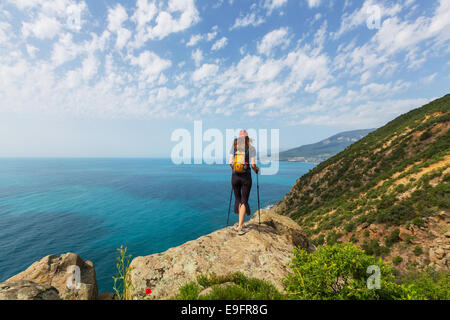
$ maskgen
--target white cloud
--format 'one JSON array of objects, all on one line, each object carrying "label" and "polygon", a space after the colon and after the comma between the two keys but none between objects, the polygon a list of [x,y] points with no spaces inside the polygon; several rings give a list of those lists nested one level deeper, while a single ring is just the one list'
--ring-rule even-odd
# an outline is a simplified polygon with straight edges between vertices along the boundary
[{"label": "white cloud", "polygon": [[343,15],[340,28],[335,35],[336,39],[337,38],[361,25],[366,25],[367,21],[369,17],[372,12],[371,8],[375,6],[379,9],[380,19],[390,16],[390,17],[394,16],[400,12],[403,7],[399,4],[395,4],[390,7],[386,7],[375,0],[365,0],[361,8],[357,10],[350,14],[347,13]]},{"label": "white cloud", "polygon": [[192,58],[194,61],[196,66],[198,67],[203,59],[203,53],[200,49],[196,49],[193,53],[192,51]]},{"label": "white cloud", "polygon": [[250,13],[243,17],[240,17],[236,19],[234,25],[229,29],[232,30],[239,28],[250,26],[250,25],[255,27],[260,25],[266,21],[261,17],[257,17],[255,13]]},{"label": "white cloud", "polygon": [[218,72],[219,68],[217,65],[213,64],[203,64],[201,67],[194,71],[192,75],[192,80],[197,82],[208,78],[214,75]]},{"label": "white cloud", "polygon": [[30,37],[28,36],[33,35],[39,39],[51,39],[55,37],[59,33],[61,29],[61,24],[56,18],[50,17],[44,15],[40,15],[37,20],[32,23],[22,22],[22,32],[25,38]]},{"label": "white cloud", "polygon": [[358,128],[364,127],[368,128],[381,126],[392,119],[415,108],[419,107],[429,102],[429,99],[420,98],[418,99],[405,99],[374,101],[369,101],[352,108],[343,108],[339,110],[327,110],[318,114],[308,115],[296,124],[322,125],[322,126],[337,125],[342,125],[347,127]]},{"label": "white cloud", "polygon": [[308,3],[309,8],[314,8],[320,6],[321,2],[321,0],[307,0],[307,5]]},{"label": "white cloud", "polygon": [[108,29],[112,31],[117,31],[121,29],[122,28],[122,24],[128,19],[128,15],[125,9],[122,5],[118,4],[113,8],[108,9]]},{"label": "white cloud", "polygon": [[189,41],[186,45],[188,47],[194,46],[200,41],[203,39],[203,36],[199,34],[195,35],[192,35]]},{"label": "white cloud", "polygon": [[51,56],[51,59],[55,66],[58,66],[74,59],[79,55],[80,51],[80,47],[73,42],[73,37],[71,33],[67,33],[60,36],[58,42],[54,44]]},{"label": "white cloud", "polygon": [[28,54],[31,58],[35,58],[35,53],[39,51],[39,49],[31,45],[27,44],[26,47],[27,52]]},{"label": "white cloud", "polygon": [[99,61],[98,60],[95,56],[91,55],[89,56],[83,60],[82,65],[82,75],[85,80],[89,80],[97,73],[99,65]]},{"label": "white cloud", "polygon": [[[150,39],[162,39],[172,33],[182,31],[190,27],[196,23],[200,20],[199,14],[195,6],[194,0],[169,0],[168,7],[167,11],[161,11],[158,15],[156,19],[156,25],[153,27],[149,27],[148,31]],[[180,16],[178,20],[173,18],[172,14],[176,14]]]},{"label": "white cloud", "polygon": [[162,59],[156,54],[147,50],[143,52],[137,57],[133,56],[129,57],[131,65],[137,65],[141,68],[140,80],[145,82],[151,83],[157,80],[161,72],[170,67],[172,64],[170,60]]},{"label": "white cloud", "polygon": [[0,44],[5,43],[10,39],[11,26],[9,23],[2,21],[0,21]]},{"label": "white cloud", "polygon": [[113,32],[117,33],[116,46],[118,49],[122,49],[127,43],[131,36],[131,32],[126,28],[122,27],[123,23],[128,20],[128,15],[125,9],[122,5],[118,4],[112,9],[110,8],[108,11],[108,29]]},{"label": "white cloud", "polygon": [[289,0],[265,0],[264,6],[268,11],[269,16],[275,8],[276,9],[277,9],[285,5],[288,1]]},{"label": "white cloud", "polygon": [[212,41],[217,35],[218,26],[217,25],[212,28],[211,32],[207,33],[206,37],[208,41]]},{"label": "white cloud", "polygon": [[422,83],[426,85],[428,85],[432,83],[435,79],[437,75],[437,73],[434,73],[430,75],[422,78],[420,81]]},{"label": "white cloud", "polygon": [[154,2],[148,2],[148,0],[138,0],[136,5],[136,9],[132,17],[131,16],[131,20],[137,23],[137,28],[138,32],[143,30],[143,29],[146,25],[148,23],[153,19],[158,11],[158,10]]},{"label": "white cloud", "polygon": [[229,40],[225,37],[222,37],[221,39],[215,42],[211,48],[212,51],[216,51],[221,49],[225,47],[227,45],[228,41]]},{"label": "white cloud", "polygon": [[288,33],[288,32],[287,28],[282,27],[284,28],[277,29],[270,32],[265,35],[260,43],[258,43],[257,48],[258,52],[261,54],[270,55],[272,51],[275,47],[282,46],[288,46],[290,41],[287,37]]}]

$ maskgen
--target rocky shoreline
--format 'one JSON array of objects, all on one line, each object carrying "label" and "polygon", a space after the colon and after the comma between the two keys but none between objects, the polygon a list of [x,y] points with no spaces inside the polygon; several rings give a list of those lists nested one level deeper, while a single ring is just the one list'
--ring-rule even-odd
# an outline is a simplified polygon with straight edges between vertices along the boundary
[{"label": "rocky shoreline", "polygon": [[[131,299],[171,299],[177,292],[179,287],[200,275],[212,273],[220,275],[241,271],[245,276],[271,281],[279,290],[283,290],[281,281],[286,275],[291,253],[295,246],[299,246],[310,251],[314,249],[299,225],[287,217],[278,215],[269,210],[261,210],[261,222],[259,226],[257,213],[247,224],[249,232],[239,237],[232,227],[221,229],[163,252],[133,259],[130,265]],[[113,293],[98,293],[95,268],[93,262],[83,259],[75,253],[66,253],[59,256],[49,255],[35,262],[31,266],[0,284],[0,300],[107,300],[116,298]],[[73,286],[72,281],[78,277],[78,285]]]}]

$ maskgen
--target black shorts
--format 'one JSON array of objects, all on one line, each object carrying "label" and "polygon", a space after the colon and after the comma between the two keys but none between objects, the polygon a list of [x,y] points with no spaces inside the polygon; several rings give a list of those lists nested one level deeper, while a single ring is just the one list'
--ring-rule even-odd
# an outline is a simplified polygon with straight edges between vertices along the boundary
[{"label": "black shorts", "polygon": [[234,211],[237,215],[239,212],[239,205],[244,204],[246,208],[246,214],[250,216],[250,208],[248,202],[249,197],[252,185],[252,179],[250,171],[249,173],[245,173],[241,174],[233,173],[231,181],[235,197]]}]

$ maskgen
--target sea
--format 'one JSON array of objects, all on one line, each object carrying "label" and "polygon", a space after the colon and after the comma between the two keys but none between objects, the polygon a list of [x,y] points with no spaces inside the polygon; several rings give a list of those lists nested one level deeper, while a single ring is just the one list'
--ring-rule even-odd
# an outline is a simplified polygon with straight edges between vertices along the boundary
[{"label": "sea", "polygon": [[[50,254],[58,255],[68,252],[78,253],[84,260],[90,260],[94,263],[100,292],[113,292],[113,276],[117,275],[116,266],[117,248],[123,245],[132,257],[148,255],[161,252],[225,227],[227,222],[231,187],[231,171],[228,165],[175,165],[170,159],[118,158],[96,159],[88,158],[2,158],[0,162],[0,282],[26,269],[34,262]],[[297,179],[314,167],[313,163],[281,162],[277,175],[259,175],[260,205],[262,209],[279,202],[291,188]],[[253,172],[253,183],[249,204],[254,215],[258,210],[256,177]],[[228,223],[233,224],[238,220],[232,208]]]}]

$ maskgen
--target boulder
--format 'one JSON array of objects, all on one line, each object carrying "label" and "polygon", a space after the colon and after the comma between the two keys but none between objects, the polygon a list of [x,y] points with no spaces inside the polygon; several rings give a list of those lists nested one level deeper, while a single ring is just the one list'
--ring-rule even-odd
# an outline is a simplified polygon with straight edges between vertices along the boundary
[{"label": "boulder", "polygon": [[[246,276],[271,281],[280,291],[284,290],[281,279],[286,276],[294,247],[299,246],[309,251],[314,250],[300,226],[288,217],[276,215],[271,210],[263,210],[261,216],[261,226],[258,225],[258,215],[256,214],[247,224],[249,230],[245,235],[239,236],[233,227],[224,228],[163,252],[146,256],[134,258],[131,263],[130,279],[131,283],[130,295],[134,299],[169,299],[174,297],[180,287],[188,282],[196,279],[198,275],[212,273],[219,276],[240,271]],[[146,295],[147,287],[153,291],[150,295]]]},{"label": "boulder", "polygon": [[11,281],[0,283],[0,300],[60,300],[57,289],[49,285],[43,284],[39,284],[31,281],[25,280],[20,280],[18,281]]},{"label": "boulder", "polygon": [[[59,256],[53,255],[49,255],[34,263],[24,271],[6,280],[6,282],[11,282],[23,280],[28,280],[39,284],[52,286],[57,289],[61,298],[67,300],[92,300],[96,298],[97,294],[97,287],[96,276],[94,266],[91,261],[84,261],[79,255],[72,253],[66,253]],[[77,271],[75,266],[78,266],[80,273],[80,284],[76,286],[68,286],[68,279]]]}]

